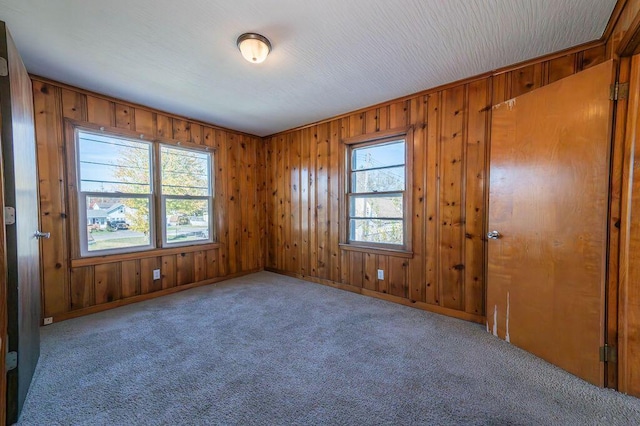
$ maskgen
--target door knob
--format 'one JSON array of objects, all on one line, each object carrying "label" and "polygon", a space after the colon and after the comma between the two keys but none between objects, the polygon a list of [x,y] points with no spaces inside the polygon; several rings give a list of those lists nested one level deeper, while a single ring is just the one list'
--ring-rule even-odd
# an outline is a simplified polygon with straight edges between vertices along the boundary
[{"label": "door knob", "polygon": [[50,237],[50,232],[47,232],[45,233],[38,230],[34,232],[34,237],[38,239],[44,238],[45,239],[49,239]]},{"label": "door knob", "polygon": [[490,239],[492,239],[496,240],[500,238],[501,238],[502,235],[497,231],[496,230],[489,232],[488,231],[487,237]]}]

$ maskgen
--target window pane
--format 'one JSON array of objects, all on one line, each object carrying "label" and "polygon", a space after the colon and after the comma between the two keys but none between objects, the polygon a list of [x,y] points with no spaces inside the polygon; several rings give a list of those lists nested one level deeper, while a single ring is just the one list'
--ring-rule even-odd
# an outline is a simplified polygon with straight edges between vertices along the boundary
[{"label": "window pane", "polygon": [[167,198],[165,202],[166,226],[166,235],[167,243],[180,243],[190,241],[209,240],[211,235],[210,222],[209,201],[206,199],[187,200],[183,199],[173,199]]},{"label": "window pane", "polygon": [[146,143],[79,131],[79,157],[80,191],[87,192],[115,192],[141,194],[151,193],[150,155],[151,151],[150,144]]},{"label": "window pane", "polygon": [[352,151],[352,170],[358,170],[401,165],[405,165],[405,146],[404,139],[400,141],[380,144],[361,148],[357,148]]},{"label": "window pane", "polygon": [[191,150],[179,149],[163,146],[161,148],[161,169],[162,193],[165,195],[174,195],[207,196],[211,195],[211,180],[209,176],[209,170],[210,154]]},{"label": "window pane", "polygon": [[119,249],[143,246],[149,246],[151,243],[149,217],[149,198],[110,198],[87,196],[86,202],[88,252],[113,249]]},{"label": "window pane", "polygon": [[367,193],[376,192],[403,191],[405,188],[405,166],[373,170],[356,171],[352,173],[352,192],[356,193],[369,192]]},{"label": "window pane", "polygon": [[352,196],[350,200],[350,217],[371,218],[394,218],[403,219],[403,199],[402,194],[387,196]]},{"label": "window pane", "polygon": [[392,244],[403,245],[403,224],[402,220],[357,219],[350,219],[350,240],[355,241]]}]

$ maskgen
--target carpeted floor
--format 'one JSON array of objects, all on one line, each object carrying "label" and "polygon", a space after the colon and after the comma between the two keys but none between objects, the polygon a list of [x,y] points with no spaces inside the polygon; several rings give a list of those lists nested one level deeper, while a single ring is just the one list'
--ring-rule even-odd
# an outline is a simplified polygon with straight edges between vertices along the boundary
[{"label": "carpeted floor", "polygon": [[26,425],[118,425],[163,424],[207,425],[214,424],[267,425],[310,424],[371,425],[431,424],[618,425],[640,424],[640,400],[611,391],[594,387],[486,333],[485,327],[267,272],[263,272],[211,286],[203,287],[42,328],[42,354],[19,424]]}]

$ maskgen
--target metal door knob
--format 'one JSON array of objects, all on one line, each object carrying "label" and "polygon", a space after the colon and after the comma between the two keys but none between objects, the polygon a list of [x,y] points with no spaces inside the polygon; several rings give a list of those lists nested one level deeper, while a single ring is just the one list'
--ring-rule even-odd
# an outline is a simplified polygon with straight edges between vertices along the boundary
[{"label": "metal door knob", "polygon": [[495,231],[488,232],[487,236],[489,239],[493,239],[496,240],[500,238],[502,236],[498,231],[494,230]]},{"label": "metal door knob", "polygon": [[36,230],[34,234],[34,237],[38,239],[44,238],[45,239],[49,239],[50,237],[50,232],[47,232],[45,233],[38,230]]}]

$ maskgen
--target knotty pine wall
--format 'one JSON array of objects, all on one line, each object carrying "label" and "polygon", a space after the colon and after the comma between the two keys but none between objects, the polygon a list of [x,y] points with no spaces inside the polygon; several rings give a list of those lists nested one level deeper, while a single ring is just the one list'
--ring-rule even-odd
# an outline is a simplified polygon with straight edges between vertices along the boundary
[{"label": "knotty pine wall", "polygon": [[[491,106],[568,76],[604,61],[606,56],[606,44],[601,43],[568,53],[550,56],[545,60],[441,88],[265,138],[267,162],[267,232],[266,269],[469,320],[483,322],[485,313],[485,238],[489,129]],[[411,222],[413,254],[411,258],[368,250],[347,250],[339,248],[340,228],[346,225],[339,212],[340,184],[339,164],[345,151],[341,140],[360,135],[368,135],[409,126],[413,127],[413,179],[408,185],[413,206]],[[385,270],[385,280],[377,280],[377,269]]]},{"label": "knotty pine wall", "polygon": [[[134,301],[263,269],[264,265],[265,207],[264,153],[261,138],[209,126],[97,95],[34,77],[33,81],[41,216],[41,230],[51,233],[51,239],[43,241],[41,246],[43,278],[42,293],[43,317],[54,317],[55,321]],[[154,250],[147,252],[82,259],[74,257],[75,249],[70,234],[70,216],[76,214],[75,207],[68,204],[68,191],[74,191],[74,183],[67,181],[65,152],[72,141],[65,140],[65,123],[68,119],[83,123],[111,128],[131,130],[165,140],[181,141],[185,147],[189,144],[204,145],[214,148],[215,190],[215,223],[219,244]],[[161,268],[162,280],[152,280],[152,269]]]}]

